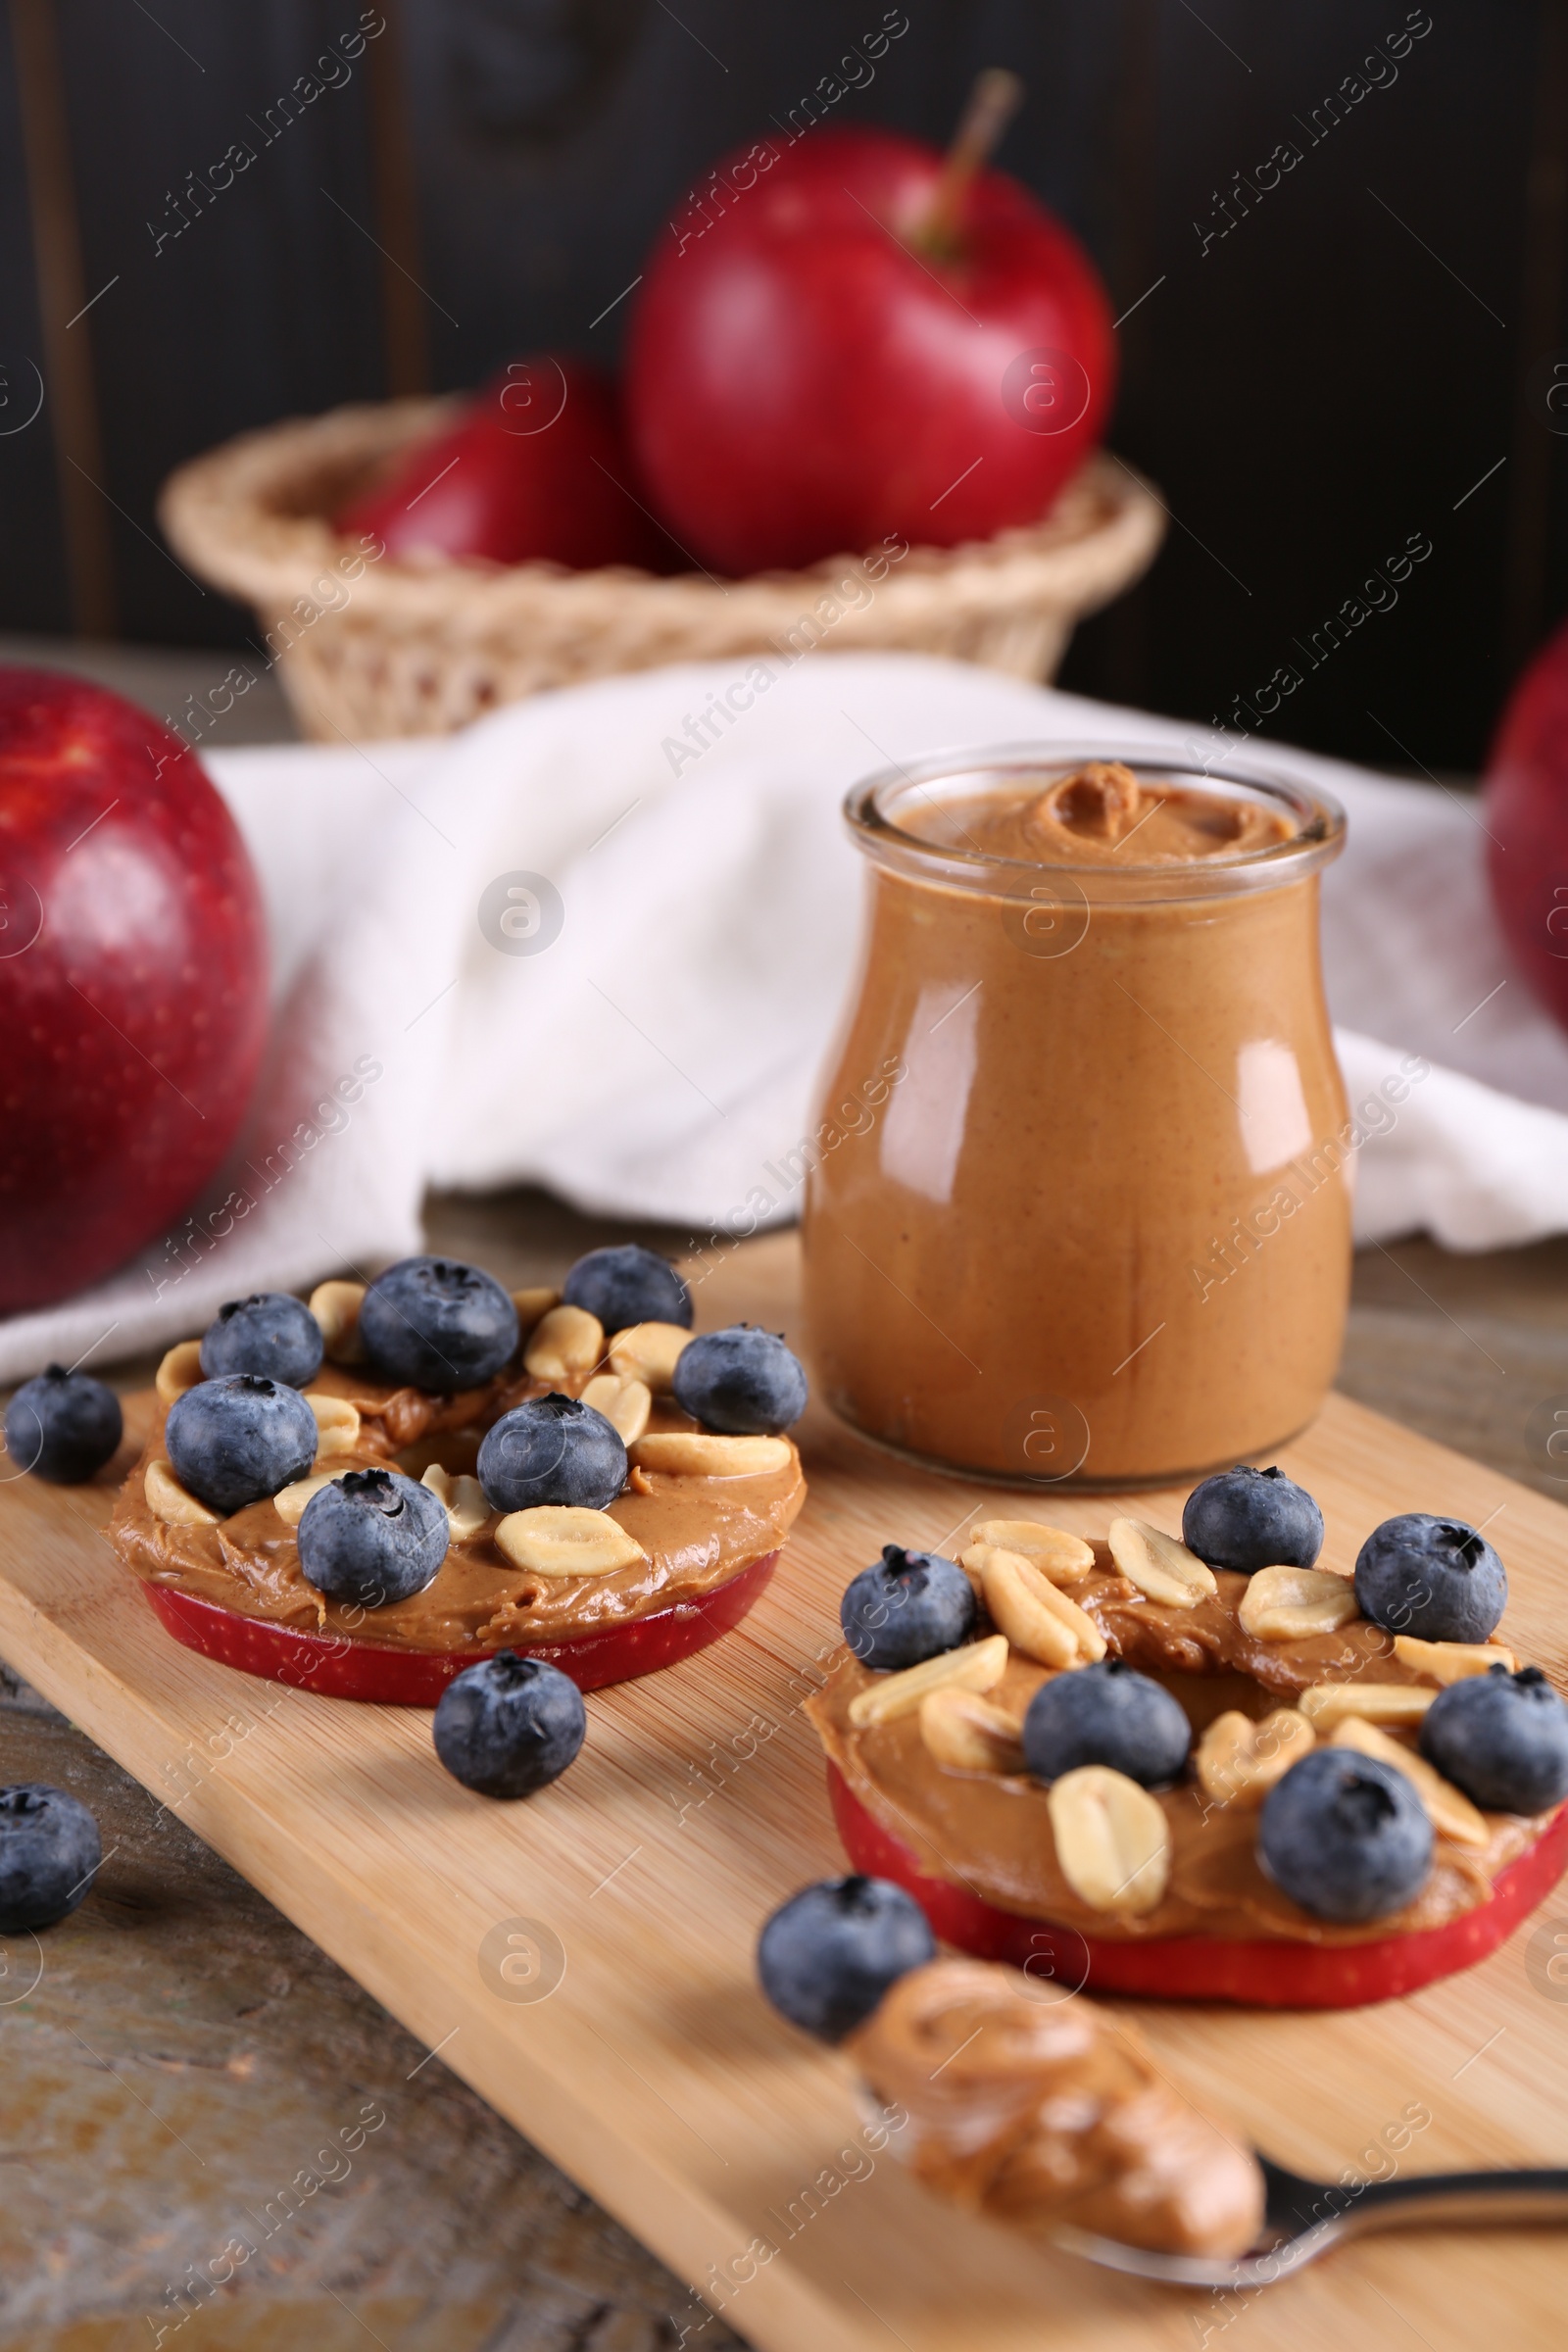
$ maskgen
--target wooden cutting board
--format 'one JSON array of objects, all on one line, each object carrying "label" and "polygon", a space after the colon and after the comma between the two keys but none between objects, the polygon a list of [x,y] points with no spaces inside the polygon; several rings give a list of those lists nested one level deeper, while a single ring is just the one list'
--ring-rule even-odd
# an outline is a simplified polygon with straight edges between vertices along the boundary
[{"label": "wooden cutting board", "polygon": [[[427,1714],[322,1700],[199,1660],[168,1639],[102,1536],[113,1483],[63,1491],[21,1478],[0,1487],[0,1652],[198,1831],[461,2075],[699,2290],[670,2317],[700,2346],[708,2292],[735,2329],[770,2352],[1163,2352],[1223,2342],[1256,2352],[1332,2342],[1347,2352],[1444,2352],[1473,2345],[1481,2313],[1498,2343],[1558,2342],[1568,2279],[1568,2236],[1544,2230],[1396,2235],[1342,2249],[1297,2279],[1242,2299],[1154,2288],[1042,2251],[928,2198],[866,2137],[847,2068],[777,2023],[752,1986],[754,1937],[766,1912],[803,1883],[841,1868],[816,1743],[800,1712],[813,1664],[836,1642],[838,1593],[886,1540],[942,1548],[980,1511],[1015,1511],[1017,1496],[905,1470],[812,1408],[803,1439],[812,1493],[770,1592],[739,1631],[684,1666],[590,1698],[586,1749],[564,1781],[526,1805],[491,1804],[460,1788],[434,1762]],[[1347,2167],[1568,2162],[1568,1887],[1485,1965],[1403,2001],[1343,2015],[1280,2015],[1130,2004],[1170,2072],[1223,2101],[1257,2144],[1296,2168],[1333,2180]],[[1513,1580],[1506,1627],[1522,1651],[1568,1684],[1568,1511],[1338,1396],[1282,1461],[1326,1509],[1329,1561],[1348,1565],[1370,1526],[1417,1507],[1487,1523]],[[789,1332],[797,1317],[793,1236],[738,1248],[698,1289],[704,1327],[746,1316]],[[1050,1515],[1085,1533],[1103,1533],[1110,1497],[1060,1498]],[[1399,2157],[1373,2154],[1413,2106],[1431,2116]],[[1144,1494],[1136,1508],[1175,1528],[1180,1496]]]}]

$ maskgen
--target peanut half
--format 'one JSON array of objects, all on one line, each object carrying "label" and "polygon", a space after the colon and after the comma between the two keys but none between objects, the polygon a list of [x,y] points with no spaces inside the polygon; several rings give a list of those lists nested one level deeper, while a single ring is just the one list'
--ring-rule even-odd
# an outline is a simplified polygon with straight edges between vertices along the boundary
[{"label": "peanut half", "polygon": [[1106,1643],[1092,1618],[1023,1556],[999,1547],[988,1547],[980,1573],[986,1606],[994,1623],[1017,1650],[1035,1661],[1060,1670],[1097,1662],[1105,1655]]},{"label": "peanut half", "polygon": [[1296,1709],[1279,1708],[1259,1722],[1251,1720],[1238,1710],[1227,1711],[1210,1722],[1200,1739],[1195,1760],[1198,1777],[1204,1793],[1215,1803],[1245,1809],[1259,1806],[1274,1784],[1317,1742],[1312,1724]]},{"label": "peanut half", "polygon": [[1347,1719],[1335,1730],[1331,1742],[1382,1760],[1404,1775],[1413,1785],[1435,1829],[1454,1842],[1475,1847],[1487,1846],[1492,1836],[1484,1817],[1467,1796],[1436,1771],[1426,1760],[1365,1720]]},{"label": "peanut half", "polygon": [[952,1684],[928,1693],[919,1706],[919,1726],[924,1746],[937,1762],[951,1769],[1015,1775],[1025,1770],[1018,1723],[999,1706],[974,1691]]},{"label": "peanut half", "polygon": [[496,1544],[516,1568],[548,1577],[570,1578],[608,1574],[633,1565],[647,1557],[641,1545],[606,1512],[583,1507],[541,1505],[514,1512],[503,1517],[494,1532]]},{"label": "peanut half", "polygon": [[581,1391],[581,1401],[609,1419],[628,1447],[643,1436],[650,1418],[652,1399],[648,1386],[640,1379],[624,1378],[612,1372],[595,1375]]},{"label": "peanut half", "polygon": [[291,1527],[297,1527],[308,1504],[315,1494],[333,1480],[334,1472],[323,1471],[295,1482],[279,1491],[271,1498],[277,1514]]},{"label": "peanut half", "polygon": [[329,1360],[341,1364],[357,1364],[365,1361],[365,1352],[359,1337],[359,1315],[366,1292],[365,1284],[342,1280],[330,1280],[318,1286],[308,1301],[309,1310],[321,1329],[325,1353]]},{"label": "peanut half", "polygon": [[477,1479],[469,1474],[451,1474],[440,1462],[433,1462],[423,1472],[420,1483],[436,1494],[446,1508],[451,1540],[458,1543],[471,1541],[483,1532],[494,1513]]},{"label": "peanut half", "polygon": [[1085,1765],[1068,1772],[1051,1786],[1048,1803],[1058,1864],[1067,1883],[1085,1903],[1098,1910],[1132,1917],[1152,1910],[1163,1897],[1169,1874],[1170,1838],[1163,1811],[1152,1795],[1130,1778],[1102,1765]]},{"label": "peanut half", "polygon": [[1510,1673],[1517,1671],[1516,1653],[1499,1643],[1432,1642],[1399,1634],[1393,1639],[1396,1657],[1404,1665],[1442,1687],[1490,1670],[1495,1664],[1503,1664]]},{"label": "peanut half", "polygon": [[516,1290],[511,1294],[513,1303],[517,1315],[520,1334],[525,1337],[532,1332],[546,1314],[560,1303],[560,1293],[551,1287],[535,1287]]},{"label": "peanut half", "polygon": [[1078,1584],[1092,1573],[1095,1563],[1094,1549],[1086,1541],[1064,1530],[1032,1521],[990,1520],[978,1523],[972,1528],[969,1546],[962,1555],[962,1565],[978,1572],[983,1566],[983,1552],[994,1547],[1021,1556],[1055,1585]]},{"label": "peanut half", "polygon": [[167,1404],[172,1404],[178,1396],[204,1380],[200,1362],[200,1340],[190,1340],[178,1344],[167,1351],[159,1364],[155,1378],[155,1389],[160,1399]]},{"label": "peanut half", "polygon": [[1005,1672],[1008,1642],[1000,1634],[943,1653],[907,1669],[881,1677],[856,1694],[849,1708],[849,1721],[856,1730],[890,1722],[916,1711],[927,1694],[950,1686],[980,1693],[994,1689]]},{"label": "peanut half", "polygon": [[1178,1608],[1195,1608],[1202,1598],[1216,1594],[1218,1588],[1212,1571],[1180,1542],[1148,1523],[1123,1517],[1111,1520],[1106,1539],[1118,1571],[1151,1599]]},{"label": "peanut half", "polygon": [[1237,1613],[1242,1629],[1259,1641],[1287,1641],[1333,1633],[1360,1614],[1352,1580],[1330,1572],[1286,1565],[1258,1569],[1250,1579]]},{"label": "peanut half", "polygon": [[1417,1686],[1367,1682],[1321,1683],[1303,1690],[1297,1701],[1300,1711],[1319,1730],[1353,1716],[1371,1722],[1417,1723],[1437,1694],[1432,1689]]},{"label": "peanut half", "polygon": [[165,1457],[155,1457],[149,1462],[144,1479],[145,1499],[155,1518],[166,1524],[176,1526],[217,1526],[220,1515],[201,1502],[179,1483],[170,1462]]},{"label": "peanut half", "polygon": [[620,1329],[609,1344],[611,1368],[623,1379],[639,1381],[657,1394],[669,1391],[676,1361],[694,1335],[687,1329],[670,1323],[652,1321]]},{"label": "peanut half", "polygon": [[721,1436],[701,1432],[668,1432],[646,1435],[638,1440],[631,1451],[635,1465],[644,1470],[693,1476],[735,1477],[772,1474],[787,1467],[792,1457],[788,1441],[779,1437]]},{"label": "peanut half", "polygon": [[593,1371],[604,1355],[605,1336],[599,1319],[581,1308],[562,1303],[544,1312],[527,1343],[523,1358],[525,1370],[535,1378],[558,1382],[585,1376]]},{"label": "peanut half", "polygon": [[353,1451],[358,1443],[361,1427],[361,1417],[356,1406],[347,1399],[318,1392],[306,1392],[304,1400],[310,1406],[318,1426],[318,1460]]}]

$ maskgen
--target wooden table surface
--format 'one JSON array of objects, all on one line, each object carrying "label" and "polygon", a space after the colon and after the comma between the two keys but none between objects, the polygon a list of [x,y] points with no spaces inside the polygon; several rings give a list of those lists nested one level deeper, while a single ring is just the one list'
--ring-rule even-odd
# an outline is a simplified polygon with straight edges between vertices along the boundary
[{"label": "wooden table surface", "polygon": [[[599,2352],[653,2352],[687,2328],[704,2347],[733,2340],[690,2295],[263,1901],[79,1736],[24,1698],[0,1709],[0,1777],[53,1779],[93,1803],[117,1851],[72,1933],[70,2031],[0,1999],[10,2116],[0,2145],[15,2189],[0,2206],[0,2344],[81,2352],[155,2340],[169,2282],[224,2242],[236,2203],[266,2205],[295,2150],[367,2098],[413,2127],[382,2137],[336,2199],[303,2211],[265,2273],[258,2269],[223,2313],[190,2320],[177,2340],[228,2347],[383,2342],[390,2347],[579,2346]],[[1344,1380],[1348,1391],[1549,1493],[1563,1494],[1541,1439],[1541,1408],[1568,1390],[1568,1246],[1461,1261],[1416,1243],[1362,1258]],[[547,1278],[606,1233],[534,1195],[433,1204],[431,1242],[481,1259],[514,1283]],[[1437,2352],[1470,2340],[1456,2314],[1447,2332],[1441,2312],[1420,2321]]]}]

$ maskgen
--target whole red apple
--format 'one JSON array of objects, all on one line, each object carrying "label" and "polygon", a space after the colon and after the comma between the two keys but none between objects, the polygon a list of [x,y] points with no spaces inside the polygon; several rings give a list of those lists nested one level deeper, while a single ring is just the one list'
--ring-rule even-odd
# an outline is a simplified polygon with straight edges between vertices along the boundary
[{"label": "whole red apple", "polygon": [[511,564],[546,560],[579,569],[617,564],[663,568],[666,544],[639,500],[613,390],[593,368],[547,354],[514,364],[485,386],[450,427],[401,453],[390,478],[342,508],[333,523],[344,535],[375,534],[393,557],[424,556]]},{"label": "whole red apple", "polygon": [[1537,997],[1568,1027],[1568,626],[1562,626],[1525,669],[1506,706],[1493,746],[1485,785],[1485,819],[1489,833],[1488,863],[1493,901],[1509,946]]},{"label": "whole red apple", "polygon": [[675,539],[726,573],[808,564],[899,533],[911,544],[952,545],[1037,520],[1103,434],[1116,373],[1108,304],[1096,272],[1074,238],[1009,176],[988,170],[969,179],[951,228],[932,234],[945,159],[926,144],[877,129],[832,129],[758,146],[718,167],[728,208],[702,233],[685,223],[652,256],[631,324],[626,383],[630,435],[653,499]]},{"label": "whole red apple", "polygon": [[127,701],[76,678],[37,669],[0,668],[0,1313],[41,1305],[88,1285],[155,1236],[201,1189],[232,1146],[256,1076],[267,1025],[267,947],[258,882],[233,820],[188,746]]}]

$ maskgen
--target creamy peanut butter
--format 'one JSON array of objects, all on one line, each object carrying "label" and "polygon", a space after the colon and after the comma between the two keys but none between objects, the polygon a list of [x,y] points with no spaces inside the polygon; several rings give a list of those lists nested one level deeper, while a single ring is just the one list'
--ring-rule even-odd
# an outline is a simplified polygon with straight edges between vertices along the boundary
[{"label": "creamy peanut butter", "polygon": [[1335,1057],[1319,969],[1317,867],[1339,847],[1337,810],[1100,761],[1062,778],[1021,767],[973,791],[937,780],[867,791],[850,810],[872,866],[860,977],[821,1101],[831,1106],[875,1071],[898,1070],[874,1127],[822,1156],[808,1179],[804,1228],[806,1298],[820,1388],[838,1411],[867,1433],[930,1460],[1010,1479],[1119,1482],[1176,1477],[1263,1452],[1313,1417],[1337,1366],[1349,1283],[1351,1129]]},{"label": "creamy peanut butter", "polygon": [[917,2178],[956,2202],[1013,2226],[1042,2229],[1066,2224],[1139,2247],[1220,2258],[1240,2256],[1258,2236],[1264,2214],[1264,2182],[1255,2157],[1235,2136],[1169,2082],[1133,2028],[1080,1997],[1063,1997],[1010,1969],[976,1961],[939,1959],[899,1979],[864,2025],[844,2045],[885,2106],[901,2106],[909,2118],[899,2142]]},{"label": "creamy peanut butter", "polygon": [[[505,1558],[489,1531],[452,1544],[431,1586],[409,1599],[366,1611],[331,1602],[302,1576],[294,1530],[266,1499],[211,1527],[167,1525],[152,1514],[144,1494],[145,1467],[161,1450],[166,1408],[160,1410],[146,1449],[124,1483],[109,1526],[114,1548],[139,1576],[254,1618],[391,1648],[435,1652],[562,1640],[605,1630],[708,1593],[779,1545],[804,1502],[805,1483],[793,1445],[788,1467],[760,1475],[719,1478],[634,1470],[625,1492],[608,1513],[639,1543],[646,1557],[629,1567],[594,1577],[547,1577],[520,1571]],[[331,1472],[392,1464],[417,1479],[434,1460],[453,1471],[472,1472],[482,1433],[506,1410],[556,1386],[574,1395],[584,1384],[501,1376],[482,1390],[437,1397],[349,1369],[324,1364],[311,1390],[350,1399],[362,1415],[357,1446],[317,1463]],[[662,1401],[654,1407],[650,1428],[694,1431],[699,1424]]]},{"label": "creamy peanut butter", "polygon": [[[1169,1875],[1160,1902],[1140,1914],[1102,1912],[1086,1903],[1068,1883],[1056,1859],[1047,1788],[1026,1774],[960,1770],[935,1760],[913,1715],[859,1730],[849,1721],[853,1697],[877,1680],[845,1648],[833,1660],[827,1687],[807,1705],[829,1757],[871,1817],[918,1855],[921,1870],[959,1885],[1004,1910],[1105,1939],[1145,1940],[1176,1936],[1353,1944],[1437,1928],[1487,1900],[1497,1874],[1535,1842],[1550,1818],[1485,1814],[1486,1844],[1460,1843],[1438,1831],[1431,1873],[1417,1896],[1399,1911],[1356,1926],[1319,1920],[1294,1903],[1264,1875],[1255,1857],[1257,1811],[1247,1804],[1215,1802],[1193,1778],[1155,1794],[1172,1841]],[[1102,1631],[1109,1650],[1170,1689],[1199,1733],[1217,1716],[1233,1708],[1256,1721],[1317,1683],[1359,1681],[1415,1685],[1423,1679],[1397,1657],[1391,1636],[1357,1618],[1333,1634],[1283,1642],[1254,1641],[1236,1619],[1247,1578],[1217,1570],[1218,1593],[1188,1610],[1153,1602],[1114,1571],[1104,1544],[1096,1544],[1097,1570],[1072,1594]],[[1014,1652],[988,1699],[1017,1724],[1052,1671]],[[1413,1748],[1415,1731],[1392,1734]]]}]

